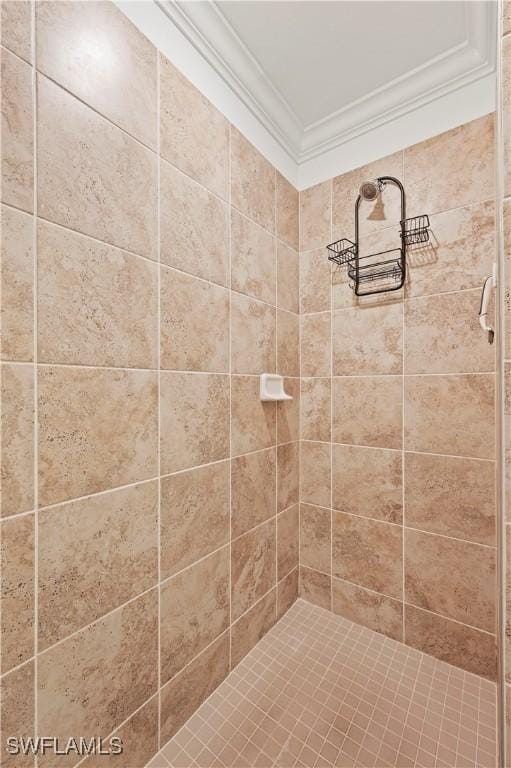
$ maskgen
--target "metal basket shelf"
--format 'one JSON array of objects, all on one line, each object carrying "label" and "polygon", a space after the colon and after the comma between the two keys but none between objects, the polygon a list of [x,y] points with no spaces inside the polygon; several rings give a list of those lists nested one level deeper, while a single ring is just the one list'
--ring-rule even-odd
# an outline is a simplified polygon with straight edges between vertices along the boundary
[{"label": "metal basket shelf", "polygon": [[429,217],[426,213],[415,217],[408,218],[400,222],[401,224],[401,237],[403,242],[406,246],[429,242],[429,228],[430,226]]},{"label": "metal basket shelf", "polygon": [[385,290],[386,285],[393,286],[397,283],[401,283],[404,277],[404,265],[402,257],[402,250],[397,248],[358,258],[357,261],[349,265],[347,272],[349,277],[353,284],[364,285],[374,290],[365,290],[364,295],[368,293],[376,293]]},{"label": "metal basket shelf", "polygon": [[329,260],[336,263],[341,266],[347,265],[356,258],[357,249],[356,244],[346,238],[344,238],[327,245],[327,248],[329,252],[328,256]]}]

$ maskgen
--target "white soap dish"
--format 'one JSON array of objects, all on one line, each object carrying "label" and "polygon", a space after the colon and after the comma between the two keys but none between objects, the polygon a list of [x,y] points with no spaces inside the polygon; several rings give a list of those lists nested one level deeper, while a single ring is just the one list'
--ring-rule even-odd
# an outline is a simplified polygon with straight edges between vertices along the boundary
[{"label": "white soap dish", "polygon": [[260,377],[260,398],[262,402],[293,400],[292,396],[285,393],[284,388],[284,380],[282,376],[277,374],[262,373]]}]

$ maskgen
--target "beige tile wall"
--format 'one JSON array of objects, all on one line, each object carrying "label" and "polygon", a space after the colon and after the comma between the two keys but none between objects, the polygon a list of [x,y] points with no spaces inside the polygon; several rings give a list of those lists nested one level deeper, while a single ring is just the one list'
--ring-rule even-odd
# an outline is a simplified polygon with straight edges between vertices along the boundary
[{"label": "beige tile wall", "polygon": [[[2,431],[2,676],[4,732],[63,736],[121,734],[126,753],[115,765],[141,768],[297,597],[299,520],[299,310],[298,193],[110,2],[32,2],[2,2],[2,294]],[[259,373],[281,370],[294,400],[278,406],[259,402]],[[312,430],[322,430],[313,385],[308,402]],[[31,758],[8,758],[2,750],[2,767],[33,765]]]},{"label": "beige tile wall", "polygon": [[[300,193],[301,411],[300,595],[346,617],[470,671],[494,679],[496,672],[495,348],[488,345],[477,318],[482,283],[495,259],[494,118],[489,115]],[[344,269],[330,267],[324,246],[340,237],[354,238],[354,204],[362,179],[384,174],[397,176],[405,183],[408,215],[431,215],[431,243],[409,252],[407,287],[396,294],[357,299],[349,287]],[[384,209],[361,205],[361,248],[369,252],[396,246],[399,200],[391,189],[384,195]]]}]

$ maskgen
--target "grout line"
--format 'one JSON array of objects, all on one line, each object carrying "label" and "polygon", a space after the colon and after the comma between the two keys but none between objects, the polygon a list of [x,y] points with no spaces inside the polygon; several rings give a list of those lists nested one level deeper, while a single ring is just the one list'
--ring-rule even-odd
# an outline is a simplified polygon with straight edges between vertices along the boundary
[{"label": "grout line", "polygon": [[[470,456],[462,456],[454,454],[444,454],[413,449],[405,449],[404,454],[413,454],[429,456],[435,456],[443,458],[450,458],[474,461],[481,461],[495,464],[495,459]],[[331,443],[332,446],[367,449],[375,450],[376,451],[401,452],[402,449],[388,448],[384,448],[377,446],[351,444],[349,443]],[[328,442],[308,439],[302,442],[324,445],[331,445]]]}]

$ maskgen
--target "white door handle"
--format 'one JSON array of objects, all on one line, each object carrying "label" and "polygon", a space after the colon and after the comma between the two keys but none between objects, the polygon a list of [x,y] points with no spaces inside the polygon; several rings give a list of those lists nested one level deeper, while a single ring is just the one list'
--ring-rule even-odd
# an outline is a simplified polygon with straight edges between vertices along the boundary
[{"label": "white door handle", "polygon": [[488,341],[491,345],[494,340],[494,330],[492,326],[487,323],[488,310],[492,289],[496,287],[495,264],[494,266],[493,274],[486,278],[483,284],[479,313],[479,320],[482,330],[488,334]]}]

